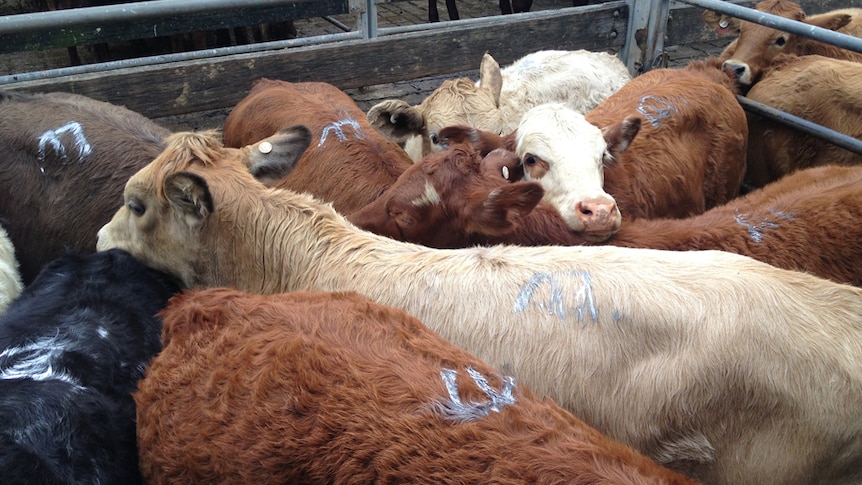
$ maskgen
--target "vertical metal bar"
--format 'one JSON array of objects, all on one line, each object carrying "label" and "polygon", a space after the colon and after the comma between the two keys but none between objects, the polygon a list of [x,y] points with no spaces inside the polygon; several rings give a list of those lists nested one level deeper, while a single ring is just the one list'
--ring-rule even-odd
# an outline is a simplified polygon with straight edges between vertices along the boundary
[{"label": "vertical metal bar", "polygon": [[375,0],[365,0],[365,8],[361,15],[360,19],[361,29],[363,33],[363,39],[369,39],[378,37],[378,24],[376,4]]},{"label": "vertical metal bar", "polygon": [[646,41],[643,58],[643,73],[653,68],[666,67],[666,59],[664,53],[664,41],[666,36],[667,22],[669,11],[669,6],[670,0],[652,0],[650,7],[649,17]]},{"label": "vertical metal bar", "polygon": [[629,12],[627,34],[626,40],[621,52],[621,58],[627,67],[632,76],[636,76],[642,72],[644,60],[643,53],[641,46],[645,45],[650,11],[650,4],[652,0],[626,0]]}]

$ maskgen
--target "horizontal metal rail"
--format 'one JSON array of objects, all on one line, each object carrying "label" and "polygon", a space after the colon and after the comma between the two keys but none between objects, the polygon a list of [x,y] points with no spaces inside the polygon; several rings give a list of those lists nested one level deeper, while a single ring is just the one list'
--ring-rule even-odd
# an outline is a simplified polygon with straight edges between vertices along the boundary
[{"label": "horizontal metal rail", "polygon": [[762,25],[831,44],[841,48],[853,51],[862,54],[862,39],[848,35],[767,13],[719,0],[678,0],[678,1],[708,9]]},{"label": "horizontal metal rail", "polygon": [[777,109],[742,96],[736,96],[739,102],[745,110],[787,125],[809,135],[813,136],[831,143],[837,146],[857,154],[862,155],[862,140],[857,139],[806,120]]}]

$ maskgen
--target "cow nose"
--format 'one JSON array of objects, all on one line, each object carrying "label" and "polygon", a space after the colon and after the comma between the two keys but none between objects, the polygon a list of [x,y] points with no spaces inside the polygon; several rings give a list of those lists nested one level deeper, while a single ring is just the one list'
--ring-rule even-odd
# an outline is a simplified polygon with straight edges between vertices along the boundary
[{"label": "cow nose", "polygon": [[616,219],[617,210],[615,201],[607,199],[594,199],[581,201],[576,204],[576,214],[583,224],[585,232],[614,232],[616,229]]},{"label": "cow nose", "polygon": [[721,68],[735,79],[744,84],[748,84],[748,77],[749,68],[748,64],[736,62],[732,60],[724,61]]}]

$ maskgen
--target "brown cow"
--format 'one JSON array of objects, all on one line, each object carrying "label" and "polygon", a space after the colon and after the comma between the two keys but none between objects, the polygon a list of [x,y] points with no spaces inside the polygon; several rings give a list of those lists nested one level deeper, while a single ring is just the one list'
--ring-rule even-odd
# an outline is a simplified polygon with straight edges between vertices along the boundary
[{"label": "brown cow", "polygon": [[99,249],[124,248],[149,265],[178,275],[187,287],[231,286],[240,290],[266,294],[293,291],[355,291],[379,303],[404,309],[449,341],[511,375],[540,395],[549,397],[593,427],[677,471],[708,483],[854,483],[862,480],[862,298],[862,290],[723,251],[668,251],[611,247],[521,247],[504,245],[444,251],[396,241],[357,229],[329,205],[307,194],[265,188],[248,174],[246,158],[254,149],[227,149],[211,134],[175,133],[164,153],[127,182],[124,205],[99,233]]},{"label": "brown cow", "polygon": [[[638,219],[627,221],[607,243],[612,245],[670,250],[723,250],[748,256],[781,268],[803,271],[839,282],[862,286],[862,225],[848,210],[862,206],[862,167],[827,166],[798,172],[747,195],[688,219]],[[348,217],[358,227],[399,240],[443,248],[461,248],[476,245],[510,244],[525,245],[576,245],[591,244],[584,237],[569,230],[555,209],[546,204],[537,204],[541,198],[541,187],[534,182],[508,182],[501,172],[502,166],[512,173],[518,169],[519,159],[511,152],[496,149],[483,159],[460,145],[436,157],[428,157],[407,171],[379,199]]]},{"label": "brown cow", "polygon": [[262,296],[221,288],[184,293],[174,298],[164,312],[164,349],[154,360],[135,394],[141,467],[147,484],[245,483],[425,483],[694,484],[691,480],[661,467],[626,446],[613,442],[549,400],[539,400],[524,386],[447,341],[404,311],[371,302],[354,293],[299,292]]},{"label": "brown cow", "polygon": [[[0,165],[0,218],[15,248],[23,283],[29,284],[43,265],[70,250],[84,255],[95,251],[97,230],[110,219],[122,197],[123,186],[130,176],[153,160],[164,148],[163,142],[170,132],[147,118],[125,108],[71,93],[26,94],[0,91],[0,146],[5,160]],[[286,151],[280,146],[271,147],[271,153],[255,152],[258,175],[265,175],[268,160],[279,157],[279,164],[302,152],[301,142],[295,151]]]},{"label": "brown cow", "polygon": [[[809,54],[809,56],[784,56],[776,59],[761,79],[747,94],[748,98],[858,139],[862,139],[862,64]],[[818,138],[803,134],[786,125],[749,112],[748,116],[749,130],[748,162],[746,180],[753,185],[759,187],[799,169],[828,164],[849,165],[862,163],[862,155],[856,154]]]},{"label": "brown cow", "polygon": [[[481,137],[485,148],[504,147],[516,152],[523,162],[525,179],[541,181],[545,191],[544,200],[555,207],[571,229],[595,241],[607,240],[620,226],[621,218],[688,217],[729,201],[738,195],[745,171],[747,135],[746,115],[736,100],[733,80],[722,72],[717,58],[692,62],[681,69],[656,69],[636,77],[584,116],[557,104],[538,105],[525,114],[516,132],[503,137],[477,130],[470,137]],[[452,135],[441,130],[441,140]]]},{"label": "brown cow", "polygon": [[257,142],[274,134],[281,129],[301,124],[309,128],[312,134],[311,144],[289,175],[271,183],[275,187],[307,192],[332,203],[338,211],[347,214],[373,200],[389,186],[412,162],[403,149],[393,142],[387,140],[369,124],[366,115],[349,96],[331,84],[314,82],[295,83],[265,79],[256,81],[248,95],[238,103],[225,120],[223,135],[225,146],[237,148]]},{"label": "brown cow", "polygon": [[[739,37],[726,48],[720,56],[726,68],[732,71],[742,86],[750,87],[759,81],[762,73],[778,54],[803,55],[815,54],[838,59],[843,59],[858,62],[862,61],[862,54],[793,34],[742,20],[739,29]],[[808,17],[798,4],[787,0],[765,0],[754,6],[756,10],[853,36],[862,36],[862,9],[843,9]]]}]

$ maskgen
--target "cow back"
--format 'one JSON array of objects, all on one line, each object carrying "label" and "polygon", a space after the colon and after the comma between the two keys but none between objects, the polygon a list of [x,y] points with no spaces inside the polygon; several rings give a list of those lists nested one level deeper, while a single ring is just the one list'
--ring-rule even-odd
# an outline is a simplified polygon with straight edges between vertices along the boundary
[{"label": "cow back", "polygon": [[156,157],[163,148],[162,141],[170,132],[141,115],[124,108],[70,93],[23,94],[0,91],[0,147],[4,155],[0,165],[0,219],[15,247],[24,284],[30,283],[43,265],[64,253],[67,248],[81,253],[94,252],[97,232],[123,202],[122,195],[124,186],[129,177]]},{"label": "cow back", "polygon": [[299,83],[262,79],[256,82],[247,97],[240,101],[225,120],[223,136],[225,146],[237,148],[254,143],[274,134],[280,129],[300,124],[307,126],[312,132],[311,144],[287,176],[271,184],[276,187],[311,193],[321,199],[332,203],[338,211],[347,214],[363,206],[374,199],[412,163],[406,152],[396,144],[386,139],[370,125],[365,114],[345,92],[329,84],[312,82]]}]

